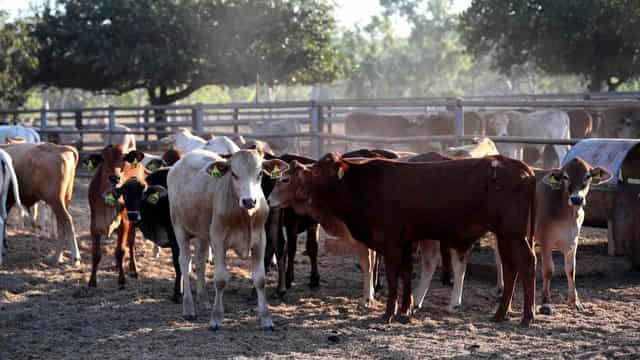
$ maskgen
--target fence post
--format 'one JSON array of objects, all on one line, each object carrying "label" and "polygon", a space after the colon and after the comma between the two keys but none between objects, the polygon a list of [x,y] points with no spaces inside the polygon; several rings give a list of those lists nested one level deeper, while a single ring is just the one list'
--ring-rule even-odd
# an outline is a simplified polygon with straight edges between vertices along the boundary
[{"label": "fence post", "polygon": [[239,118],[239,108],[237,107],[235,107],[233,111],[232,118],[234,122],[236,122],[233,126],[233,130],[236,135],[239,133],[239,127],[237,123],[237,122]]},{"label": "fence post", "polygon": [[40,112],[40,125],[41,129],[43,129],[47,127],[47,110],[43,107]]},{"label": "fence post", "polygon": [[[148,145],[149,137],[148,133],[149,127],[148,128],[149,121],[149,110],[145,108],[143,117],[145,133],[144,134],[144,140]],[[160,139],[160,136],[156,135],[156,139]]]},{"label": "fence post", "polygon": [[192,110],[192,128],[195,135],[202,136],[203,134],[203,113],[202,104],[198,102]]},{"label": "fence post", "polygon": [[79,139],[77,143],[74,145],[77,147],[78,151],[83,151],[83,137],[84,133],[83,128],[84,128],[82,118],[82,111],[80,110],[76,110],[75,113],[75,128],[79,130],[80,131],[79,135]]},{"label": "fence post", "polygon": [[63,126],[62,125],[62,115],[61,111],[58,111],[56,115],[57,125],[59,127]]},{"label": "fence post", "polygon": [[115,113],[114,109],[112,105],[109,105],[108,112],[108,144],[112,144],[113,142],[112,143],[113,132],[115,128]]},{"label": "fence post", "polygon": [[317,105],[315,101],[311,101],[310,106],[310,126],[309,131],[311,135],[311,141],[310,152],[312,157],[316,158],[320,157],[323,151],[323,140],[316,134],[322,132],[321,107]]},{"label": "fence post", "polygon": [[454,98],[455,124],[455,135],[459,138],[455,139],[458,145],[462,145],[462,139],[458,137],[464,136],[464,110],[462,102],[462,98]]}]

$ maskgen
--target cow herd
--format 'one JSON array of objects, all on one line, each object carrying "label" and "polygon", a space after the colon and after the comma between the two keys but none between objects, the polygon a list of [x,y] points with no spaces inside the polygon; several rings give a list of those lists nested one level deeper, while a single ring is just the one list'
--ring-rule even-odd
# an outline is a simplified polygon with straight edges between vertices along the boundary
[{"label": "cow herd", "polygon": [[[522,161],[524,154],[522,147],[495,144],[488,138],[480,137],[471,144],[458,147],[420,143],[412,152],[365,148],[343,153],[329,153],[317,159],[290,153],[276,155],[268,144],[258,141],[237,143],[225,136],[205,140],[182,128],[160,142],[172,148],[161,156],[146,154],[136,149],[133,135],[110,140],[101,151],[84,156],[82,163],[92,174],[88,193],[92,267],[88,287],[98,287],[98,270],[104,241],[116,233],[115,254],[119,286],[125,286],[125,253],[129,253],[128,274],[136,278],[135,228],[158,247],[171,249],[175,275],[172,300],[182,303],[182,316],[190,321],[203,309],[211,308],[209,329],[220,330],[224,316],[223,295],[230,279],[227,267],[227,250],[233,250],[240,259],[250,259],[251,277],[257,298],[257,314],[260,327],[268,331],[274,328],[267,301],[265,276],[275,255],[278,273],[275,294],[283,299],[292,282],[298,234],[307,232],[306,252],[311,261],[310,287],[320,286],[320,272],[317,265],[319,227],[349,245],[357,255],[363,276],[362,301],[365,306],[374,301],[379,266],[383,263],[387,290],[386,308],[382,321],[409,321],[413,312],[422,307],[436,268],[441,264],[444,276],[453,276],[453,288],[448,310],[454,313],[461,305],[466,266],[472,246],[489,231],[496,235],[495,249],[500,301],[493,320],[508,320],[515,284],[519,279],[523,289],[522,324],[527,325],[534,321],[535,303],[536,243],[541,247],[544,284],[540,314],[551,315],[550,279],[553,271],[552,249],[564,253],[569,302],[577,312],[583,310],[574,284],[577,242],[584,215],[585,198],[591,186],[610,180],[611,173],[577,158],[560,165],[567,150],[563,145],[554,147],[557,168],[534,169]],[[3,204],[0,219],[4,225],[8,210],[16,204],[26,221],[36,221],[23,209],[43,200],[52,211],[59,237],[54,261],[63,261],[62,244],[66,241],[74,265],[81,261],[71,216],[68,210],[79,153],[72,147],[26,138],[28,131],[21,134],[7,133],[6,138],[21,137],[27,142],[0,145],[0,200]],[[578,116],[555,110],[531,112],[504,111],[490,114],[465,113],[465,125],[471,134],[568,138],[575,127],[592,131],[591,117],[585,112],[586,124],[578,126]],[[436,128],[453,124],[453,113],[439,113],[440,120],[423,118],[416,123],[401,117],[355,113],[347,116],[346,132],[378,136],[441,135],[451,131]],[[215,297],[210,305],[205,283],[207,262],[213,262]],[[420,255],[420,276],[417,286],[412,287],[413,255]],[[191,291],[192,243],[194,248],[196,277],[195,302]],[[0,243],[0,266],[4,246]]]}]

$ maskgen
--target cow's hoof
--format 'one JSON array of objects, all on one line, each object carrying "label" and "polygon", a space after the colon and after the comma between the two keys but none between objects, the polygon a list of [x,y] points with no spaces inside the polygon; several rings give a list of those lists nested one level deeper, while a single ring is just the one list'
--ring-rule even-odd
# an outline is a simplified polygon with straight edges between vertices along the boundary
[{"label": "cow's hoof", "polygon": [[552,316],[553,314],[553,309],[551,305],[549,304],[544,304],[540,306],[539,311],[540,314],[548,316]]},{"label": "cow's hoof", "polygon": [[499,322],[504,322],[510,320],[510,315],[507,313],[503,314],[505,315],[496,314],[493,316],[491,320],[494,322],[498,323]]},{"label": "cow's hoof", "polygon": [[521,326],[525,327],[529,327],[531,323],[532,321],[533,323],[533,318],[529,317],[523,317],[520,323]]},{"label": "cow's hoof", "polygon": [[193,314],[183,314],[183,319],[187,321],[194,321],[196,318],[197,317]]},{"label": "cow's hoof", "polygon": [[74,267],[79,267],[81,265],[81,261],[80,258],[79,258],[72,260],[71,266],[72,265]]},{"label": "cow's hoof", "polygon": [[320,286],[320,279],[319,275],[312,275],[310,278],[310,279],[309,287],[312,289],[316,288]]},{"label": "cow's hoof", "polygon": [[388,325],[391,323],[392,315],[393,314],[388,314],[386,313],[382,316],[381,321],[382,323]]},{"label": "cow's hoof", "polygon": [[264,331],[268,331],[273,332],[274,330],[274,325],[271,319],[269,318],[268,318],[261,321],[261,329]]},{"label": "cow's hoof", "polygon": [[212,332],[218,332],[216,331],[220,330],[220,326],[217,322],[215,323],[210,323],[208,327],[208,330]]},{"label": "cow's hoof", "polygon": [[88,284],[88,287],[92,288],[96,288],[97,286],[97,282],[95,278],[91,278]]},{"label": "cow's hoof", "polygon": [[401,324],[410,324],[412,320],[411,317],[405,314],[398,314],[395,316],[395,320]]},{"label": "cow's hoof", "polygon": [[580,303],[576,303],[575,306],[574,305],[576,311],[580,313],[584,313],[586,310],[584,306]]},{"label": "cow's hoof", "polygon": [[463,311],[463,309],[462,305],[456,305],[454,306],[448,306],[447,308],[447,312],[450,314],[461,314]]},{"label": "cow's hoof", "polygon": [[129,272],[129,276],[132,278],[133,278],[137,279],[138,277],[138,273],[136,272]]}]

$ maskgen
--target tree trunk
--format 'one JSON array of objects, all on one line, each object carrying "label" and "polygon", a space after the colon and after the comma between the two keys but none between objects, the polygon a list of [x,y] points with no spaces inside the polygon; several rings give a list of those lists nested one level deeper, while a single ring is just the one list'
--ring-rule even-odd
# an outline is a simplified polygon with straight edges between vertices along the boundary
[{"label": "tree trunk", "polygon": [[599,72],[596,72],[590,75],[590,82],[588,88],[589,92],[599,92],[604,91],[604,86],[605,80],[607,77],[603,74]]}]

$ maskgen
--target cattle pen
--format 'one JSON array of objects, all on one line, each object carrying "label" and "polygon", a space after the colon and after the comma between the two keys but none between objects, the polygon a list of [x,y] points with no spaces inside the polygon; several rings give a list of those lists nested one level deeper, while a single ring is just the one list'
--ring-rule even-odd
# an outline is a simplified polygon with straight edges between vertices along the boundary
[{"label": "cattle pen", "polygon": [[[514,319],[497,325],[488,320],[496,304],[493,281],[469,268],[464,290],[463,309],[451,315],[445,309],[451,290],[435,277],[424,306],[409,324],[380,325],[378,318],[384,311],[382,294],[369,309],[359,305],[360,273],[352,260],[320,250],[321,287],[312,291],[305,285],[311,265],[306,257],[297,256],[296,281],[284,301],[269,300],[276,331],[262,332],[256,325],[250,278],[245,262],[236,257],[230,257],[231,288],[225,294],[229,307],[224,329],[215,334],[206,330],[208,313],[203,311],[195,321],[185,321],[180,315],[181,305],[170,301],[173,276],[169,251],[164,251],[159,259],[152,257],[152,243],[137,235],[140,279],[128,279],[125,289],[117,290],[117,272],[113,270],[113,248],[108,244],[101,267],[101,283],[97,289],[86,287],[91,269],[87,172],[80,170],[77,177],[70,209],[78,232],[82,261],[81,267],[48,264],[44,259],[53,252],[55,239],[41,239],[11,222],[7,230],[9,245],[6,264],[0,272],[0,359],[23,358],[269,358],[524,358],[635,358],[640,351],[639,280],[638,273],[625,268],[614,273],[608,264],[621,258],[607,255],[607,229],[583,228],[578,255],[578,288],[588,311],[577,313],[561,300],[567,292],[566,282],[553,280],[556,313],[549,317],[538,315],[530,328],[519,327]],[[162,106],[67,109],[0,110],[0,120],[8,124],[23,124],[38,128],[44,140],[49,133],[79,134],[75,146],[86,154],[103,147],[102,137],[118,134],[117,125],[129,126],[141,149],[152,152],[159,150],[159,139],[181,128],[189,128],[194,134],[265,139],[295,139],[296,151],[317,157],[329,151],[343,151],[357,143],[397,148],[428,141],[470,142],[476,135],[465,134],[464,112],[509,109],[587,109],[595,111],[619,108],[640,108],[640,93],[614,93],[610,94],[562,94],[484,97],[314,101],[263,103],[206,104]],[[394,138],[345,134],[345,119],[348,113],[362,111],[413,117],[446,109],[456,113],[455,134],[440,136],[412,136]],[[583,140],[530,137],[490,136],[495,142],[573,145]],[[262,124],[284,120],[293,124],[287,131],[271,132]],[[492,256],[487,235],[476,253],[483,261]],[[276,276],[272,270],[267,280],[268,293],[275,288]],[[516,314],[520,312],[521,295],[518,290],[513,301]],[[213,293],[210,267],[207,271],[208,293]],[[602,194],[614,192],[612,188],[600,187]]]}]

